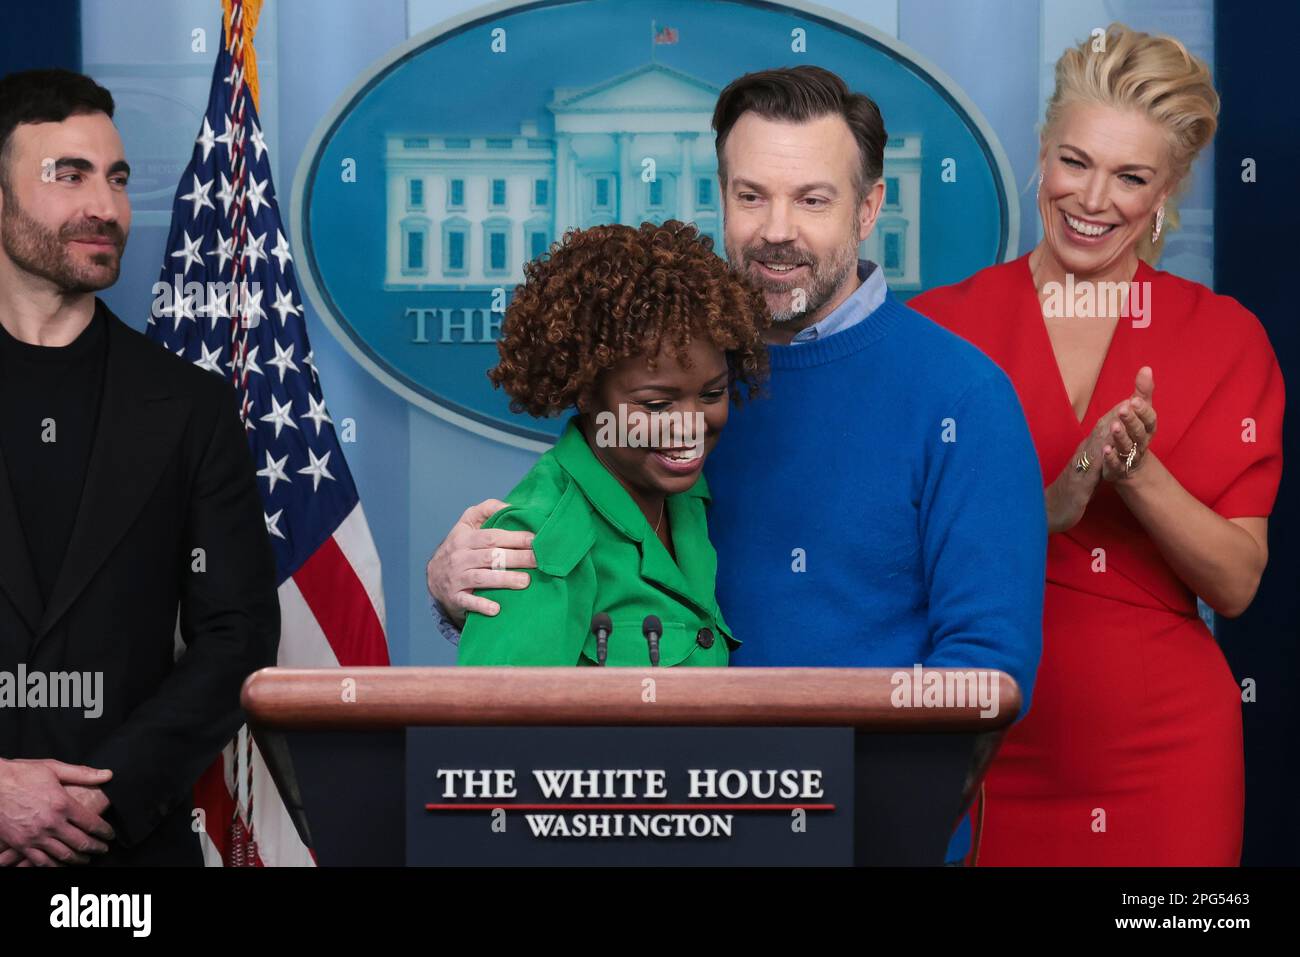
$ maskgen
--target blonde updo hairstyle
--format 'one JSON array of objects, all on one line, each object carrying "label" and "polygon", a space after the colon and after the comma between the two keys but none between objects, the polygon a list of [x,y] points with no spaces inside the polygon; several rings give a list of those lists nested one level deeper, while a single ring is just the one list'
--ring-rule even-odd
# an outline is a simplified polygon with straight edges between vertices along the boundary
[{"label": "blonde updo hairstyle", "polygon": [[1102,37],[1093,36],[1062,54],[1055,66],[1055,89],[1047,105],[1041,140],[1045,145],[1067,107],[1075,102],[1094,103],[1126,110],[1140,110],[1167,131],[1171,172],[1176,185],[1165,204],[1165,218],[1159,241],[1151,243],[1151,227],[1141,233],[1136,254],[1151,266],[1158,262],[1166,236],[1180,224],[1175,200],[1187,183],[1186,175],[1198,153],[1210,142],[1216,129],[1219,101],[1208,65],[1172,36],[1153,36],[1114,22],[1105,30],[1103,50],[1094,49]]}]

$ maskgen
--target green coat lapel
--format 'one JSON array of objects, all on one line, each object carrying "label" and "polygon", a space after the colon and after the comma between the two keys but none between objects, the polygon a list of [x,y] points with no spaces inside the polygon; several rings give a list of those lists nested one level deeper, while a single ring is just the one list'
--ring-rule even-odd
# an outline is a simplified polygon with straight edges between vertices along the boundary
[{"label": "green coat lapel", "polygon": [[640,575],[692,605],[702,614],[712,615],[716,608],[713,591],[717,557],[708,539],[704,505],[711,497],[703,474],[687,492],[668,497],[666,505],[678,561],[674,561],[629,493],[595,456],[578,426],[578,416],[573,416],[554,450],[557,462],[571,476],[593,508],[618,532],[640,545]]}]

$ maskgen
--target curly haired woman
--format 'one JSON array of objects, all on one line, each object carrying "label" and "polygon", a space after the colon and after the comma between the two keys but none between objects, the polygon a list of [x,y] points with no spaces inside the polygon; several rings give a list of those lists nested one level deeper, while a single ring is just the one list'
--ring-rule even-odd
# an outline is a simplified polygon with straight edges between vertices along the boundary
[{"label": "curly haired woman", "polygon": [[[511,410],[549,417],[576,408],[557,444],[539,459],[484,527],[530,531],[537,564],[528,587],[480,592],[501,605],[497,616],[468,615],[459,646],[458,663],[474,665],[726,665],[735,641],[714,596],[716,556],[708,538],[705,510],[710,495],[701,468],[728,420],[728,402],[752,397],[768,369],[761,336],[770,319],[764,298],[712,251],[712,242],[687,224],[671,220],[662,225],[607,225],[569,231],[549,254],[531,262],[506,314],[498,347],[501,362],[487,375],[511,397]],[[593,633],[593,616],[607,614],[613,628],[603,640]],[[660,619],[658,636],[642,633],[648,616]]]}]

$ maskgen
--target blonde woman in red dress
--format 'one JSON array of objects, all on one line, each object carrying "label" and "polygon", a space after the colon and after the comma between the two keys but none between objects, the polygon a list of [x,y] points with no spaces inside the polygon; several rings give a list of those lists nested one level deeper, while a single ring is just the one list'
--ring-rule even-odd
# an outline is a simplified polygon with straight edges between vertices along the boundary
[{"label": "blonde woman in red dress", "polygon": [[1149,36],[1113,23],[1099,52],[1091,39],[1061,56],[1041,138],[1038,207],[1044,238],[1028,255],[913,299],[909,304],[980,347],[1010,375],[1029,420],[1046,485],[1049,533],[1043,652],[1032,709],[1008,734],[986,780],[979,865],[1237,865],[1240,858],[1244,800],[1241,691],[1212,635],[1197,615],[1197,595],[1225,618],[1240,615],[1252,601],[1267,560],[1267,523],[1280,478],[1284,385],[1274,353],[1259,321],[1237,301],[1153,267],[1175,218],[1173,202],[1194,158],[1213,138],[1219,102],[1207,66],[1172,38]]}]

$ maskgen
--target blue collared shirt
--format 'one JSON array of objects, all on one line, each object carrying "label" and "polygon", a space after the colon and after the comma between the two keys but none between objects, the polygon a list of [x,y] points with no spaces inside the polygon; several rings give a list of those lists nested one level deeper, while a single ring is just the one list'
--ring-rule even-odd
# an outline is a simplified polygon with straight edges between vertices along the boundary
[{"label": "blue collared shirt", "polygon": [[791,341],[792,345],[819,340],[851,327],[873,313],[884,301],[887,291],[887,287],[882,271],[875,263],[868,260],[858,260],[858,277],[861,284],[849,297],[825,317],[797,333]]}]

